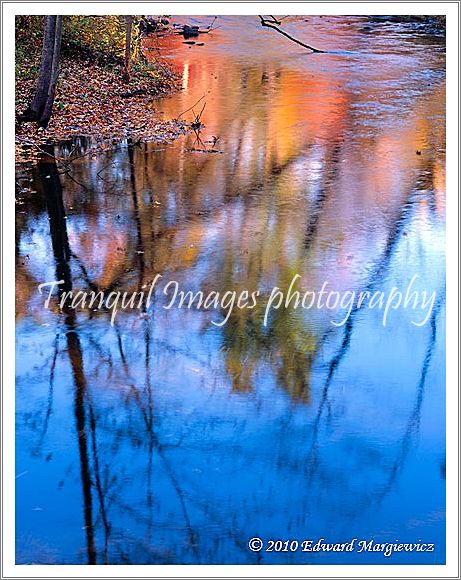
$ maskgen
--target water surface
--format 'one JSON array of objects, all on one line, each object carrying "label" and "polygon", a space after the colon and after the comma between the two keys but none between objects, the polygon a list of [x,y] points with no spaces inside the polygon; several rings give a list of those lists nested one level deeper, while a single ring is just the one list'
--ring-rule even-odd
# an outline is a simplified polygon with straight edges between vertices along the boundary
[{"label": "water surface", "polygon": [[[180,35],[145,42],[148,59],[165,58],[176,68],[185,88],[179,93],[153,105],[166,119],[182,115],[190,121],[206,102],[202,117],[204,128],[171,144],[123,145],[103,155],[81,157],[66,174],[48,160],[32,171],[20,170],[17,179],[37,192],[17,204],[17,337],[16,546],[18,563],[202,564],[399,563],[441,564],[445,559],[445,307],[444,300],[445,154],[445,56],[443,39],[419,33],[405,25],[351,17],[289,17],[282,25],[295,36],[329,53],[312,55],[271,30],[261,29],[257,17],[219,17],[215,32],[199,37],[204,46],[188,45]],[[392,311],[386,327],[378,310],[358,310],[342,328],[333,326],[326,311],[275,310],[264,327],[262,309],[235,310],[222,328],[214,325],[226,312],[162,308],[165,298],[158,292],[152,309],[121,312],[111,327],[109,312],[60,312],[55,304],[46,311],[36,285],[63,278],[67,288],[136,291],[159,274],[178,281],[185,290],[261,290],[263,297],[275,286],[285,288],[297,272],[307,289],[319,289],[325,280],[337,291],[405,287],[415,273],[420,277],[419,287],[438,295],[428,324],[415,327],[410,310]],[[370,538],[377,542],[431,542],[437,546],[433,553],[399,553],[387,559],[380,553],[252,553],[246,545],[253,536],[269,539],[325,539],[331,543]],[[174,21],[209,25],[211,17],[180,17]],[[83,153],[89,140],[81,139],[75,142]]]}]

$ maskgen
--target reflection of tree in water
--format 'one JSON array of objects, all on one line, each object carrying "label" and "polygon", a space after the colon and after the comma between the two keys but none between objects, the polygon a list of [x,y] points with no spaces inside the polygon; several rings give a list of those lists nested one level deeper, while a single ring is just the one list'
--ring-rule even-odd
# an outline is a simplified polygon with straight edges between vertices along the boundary
[{"label": "reflection of tree in water", "polygon": [[[68,290],[72,287],[71,264],[75,276],[80,274],[90,289],[138,288],[158,270],[193,267],[199,260],[198,246],[231,202],[241,207],[242,236],[235,236],[218,260],[209,260],[204,286],[251,290],[266,286],[272,274],[283,291],[307,259],[318,259],[316,242],[322,231],[322,222],[335,188],[342,140],[325,147],[324,166],[317,197],[310,199],[308,187],[286,188],[286,177],[307,156],[311,142],[304,150],[280,157],[268,149],[264,151],[264,172],[255,154],[245,166],[244,121],[239,121],[237,155],[218,160],[203,155],[177,175],[177,156],[149,151],[149,146],[118,151],[115,163],[108,163],[112,181],[103,181],[83,163],[72,168],[73,194],[84,201],[73,210],[75,217],[85,219],[86,232],[69,248],[60,178],[53,163],[40,166],[41,184],[46,197],[57,277],[65,279]],[[219,490],[210,490],[207,497],[194,488],[189,472],[194,463],[187,455],[212,453],[203,441],[194,440],[192,418],[179,427],[176,439],[165,444],[169,419],[155,403],[157,352],[187,357],[212,380],[214,371],[207,358],[156,338],[151,319],[142,321],[141,343],[132,343],[139,328],[133,325],[126,336],[117,328],[117,349],[108,346],[100,329],[79,324],[75,312],[64,312],[60,337],[66,336],[66,349],[62,348],[62,338],[56,338],[49,364],[51,369],[49,391],[34,449],[45,449],[47,428],[52,418],[56,358],[68,356],[74,383],[74,410],[88,563],[207,561],[203,529],[212,521],[239,552],[249,558],[240,528],[242,519],[237,513],[223,509]],[[273,312],[265,329],[262,310],[235,310],[219,336],[226,371],[235,391],[257,390],[253,384],[257,367],[271,368],[279,385],[296,401],[311,402],[312,367],[330,335],[307,321],[302,313],[281,309]],[[337,371],[348,352],[358,316],[355,312],[343,331],[342,340],[325,371],[325,376],[313,421],[306,423],[303,452],[292,449],[292,410],[268,432],[279,435],[276,449],[244,448],[244,468],[254,467],[249,457],[253,451],[276,477],[309,483],[311,494],[299,498],[299,513],[309,513],[311,498],[333,480],[341,482],[347,502],[351,474],[335,465],[325,463],[319,438],[327,428],[333,410],[329,391]],[[351,453],[380,463],[380,481],[363,489],[354,506],[357,511],[369,507],[394,487],[417,431],[424,394],[424,383],[431,357],[426,355],[414,406],[392,460],[377,456],[371,442],[356,441]],[[389,223],[387,242],[365,288],[370,288],[384,277],[417,196],[404,195]],[[86,253],[82,242],[102,234],[111,239],[109,216],[117,223],[126,223],[121,251],[109,255],[105,276],[99,276],[97,267],[104,258]],[[278,195],[288,207],[300,192],[306,196],[308,209],[296,223],[283,204],[273,203]],[[271,492],[264,487],[265,494],[241,504],[255,518],[267,512]],[[219,451],[232,457],[231,472],[239,470],[239,437],[231,437],[229,442],[217,441]],[[104,382],[117,377],[121,389],[107,400],[93,387]],[[204,187],[213,176],[218,163],[224,164],[220,190],[204,196]],[[293,232],[294,253],[281,262],[283,241]],[[244,237],[255,222],[264,234],[248,245]],[[433,171],[424,171],[417,189],[433,187]],[[164,548],[165,538],[178,545],[176,554]],[[430,353],[435,340],[436,309],[433,314]],[[358,462],[357,471],[365,469],[366,462]],[[127,484],[135,478],[136,493]],[[267,125],[259,122],[260,131],[267,131]],[[142,379],[139,369],[142,362],[145,374]]]},{"label": "reflection of tree in water", "polygon": [[[397,457],[390,467],[385,459],[381,470],[388,480],[382,487],[382,491],[373,490],[369,496],[364,495],[357,509],[361,509],[374,505],[390,492],[396,483],[398,474],[402,471],[410,450],[411,442],[417,432],[424,395],[424,390],[427,373],[434,350],[436,336],[437,318],[445,297],[445,291],[438,293],[439,298],[433,310],[430,321],[431,332],[422,367],[420,379],[416,391],[416,400],[412,411],[409,417],[407,426],[397,447]],[[326,466],[322,466],[318,439],[320,432],[321,419],[327,409],[329,414],[331,410],[328,395],[332,380],[340,364],[350,347],[355,321],[360,311],[355,307],[345,325],[343,338],[338,351],[329,364],[327,374],[312,431],[311,445],[307,454],[309,467],[308,474],[308,480],[311,485],[315,475],[322,471],[324,478]],[[407,202],[400,209],[393,224],[389,229],[388,238],[382,255],[375,265],[371,273],[369,281],[363,290],[372,292],[384,279],[388,270],[399,240],[406,225],[410,220],[412,210],[418,199],[420,175],[414,189],[409,193]]]},{"label": "reflection of tree in water", "polygon": [[[234,311],[223,330],[224,341],[223,348],[226,355],[226,366],[233,379],[233,385],[236,390],[247,390],[251,388],[252,376],[258,364],[264,359],[274,366],[278,382],[296,401],[308,402],[310,398],[310,373],[317,353],[329,331],[310,328],[307,320],[301,309],[296,311],[282,307],[272,312],[266,328],[263,326],[264,310],[268,296],[262,296],[254,310]],[[279,264],[279,279],[277,284],[285,294],[293,277],[302,270],[304,262],[311,257],[307,254],[314,240],[325,201],[328,196],[327,191],[334,189],[341,147],[333,142],[328,145],[325,164],[327,169],[322,177],[325,184],[320,186],[320,193],[314,200],[308,222],[303,246],[300,239],[295,256],[291,261],[287,260]],[[259,244],[255,244],[249,257],[245,280],[252,290],[259,288],[264,284],[263,255],[267,246],[277,248],[282,244],[287,225],[282,217],[277,217],[278,223],[273,239],[260,236]],[[224,256],[224,267],[220,268],[219,283],[224,290],[234,286],[234,272],[239,270],[238,253],[229,251]],[[277,174],[283,179],[284,173],[294,163],[299,160],[298,156],[277,168]],[[245,214],[249,206],[245,206],[243,220],[245,224]],[[271,214],[267,206],[267,222]],[[341,134],[335,143],[342,143]]]},{"label": "reflection of tree in water", "polygon": [[399,443],[400,450],[392,466],[387,483],[383,486],[382,490],[378,495],[378,501],[381,502],[388,493],[392,490],[410,452],[412,443],[418,434],[421,420],[421,411],[424,398],[427,374],[429,369],[434,352],[437,335],[437,319],[441,309],[445,300],[445,288],[438,295],[439,297],[434,307],[430,320],[430,335],[426,351],[421,370],[420,378],[417,387],[415,400],[413,408],[409,416],[406,428]]},{"label": "reflection of tree in water", "polygon": [[[143,321],[144,360],[145,378],[132,377],[133,358],[122,335],[118,333],[118,354],[107,350],[98,334],[86,335],[86,331],[78,328],[75,312],[64,313],[64,329],[75,388],[74,403],[88,562],[126,563],[138,561],[153,562],[204,561],[207,550],[201,542],[202,515],[197,519],[197,513],[206,514],[205,521],[213,521],[220,525],[221,534],[246,555],[246,547],[238,540],[239,531],[236,523],[229,525],[229,518],[221,513],[212,496],[205,499],[192,488],[178,459],[183,451],[200,452],[189,440],[188,425],[175,443],[163,443],[164,418],[155,405],[154,356],[156,342],[151,335],[150,320]],[[262,324],[263,313],[258,310],[247,312],[237,309],[222,330],[222,342],[226,365],[235,389],[244,390],[251,386],[253,373],[263,360],[271,364],[280,383],[295,400],[309,401],[309,373],[320,344],[326,337],[318,337],[318,329],[310,331],[304,318],[284,309],[275,310],[266,329]],[[330,479],[339,477],[333,466],[322,465],[322,456],[315,442],[321,424],[328,426],[328,393],[334,374],[348,350],[357,313],[346,326],[342,343],[327,370],[326,381],[314,423],[309,426],[313,442],[302,460],[282,445],[276,469],[314,484],[316,475],[321,486]],[[65,288],[72,288],[70,264],[73,258],[69,248],[60,182],[53,166],[43,165],[43,186],[46,196],[57,275],[66,281]],[[186,541],[175,555],[156,548],[156,539],[163,533],[171,533],[171,525],[166,518],[156,490],[165,478],[175,496],[178,511],[175,518]],[[393,486],[408,453],[409,441],[419,420],[423,391],[420,384],[414,411],[392,467],[383,465],[384,489]],[[100,376],[102,367],[113,373],[125,373],[126,389],[109,405],[92,392],[93,377]],[[408,205],[391,230],[382,260],[378,261],[369,288],[385,274],[403,226],[409,218]],[[230,251],[222,271],[222,287],[237,288],[238,279],[233,275],[238,269]],[[124,489],[128,469],[139,469],[137,487],[146,491],[130,501]],[[261,255],[250,256],[251,266],[247,289],[257,288],[261,281]],[[296,260],[280,268],[280,288],[286,286],[297,266]],[[376,500],[376,491],[371,489],[358,498],[357,509],[369,508]],[[128,541],[124,530],[130,520],[145,531],[145,536],[131,535]],[[283,442],[289,433],[290,415],[278,427]],[[254,518],[264,508],[257,502],[250,505]],[[144,264],[135,270],[139,276],[136,285],[143,284]],[[142,252],[146,245],[139,229],[137,247]],[[132,466],[126,466],[126,451],[137,460]],[[44,446],[46,428],[39,433],[40,446]],[[43,423],[48,424],[51,415],[46,411]],[[144,259],[144,252],[136,257],[140,264]],[[430,361],[426,356],[424,378]],[[431,351],[435,338],[434,334],[427,351]],[[347,473],[339,478],[347,484]],[[139,212],[133,198],[133,212]],[[140,456],[145,456],[141,470]],[[435,312],[431,325],[435,329]],[[53,393],[50,388],[50,406]],[[90,356],[84,357],[85,348]]]},{"label": "reflection of tree in water", "polygon": [[[87,423],[87,412],[85,408],[85,402],[87,395],[87,384],[83,368],[83,357],[80,339],[75,327],[76,314],[74,309],[68,309],[65,313],[65,332],[67,347],[75,385],[75,394],[74,405],[80,464],[82,488],[84,507],[84,516],[87,544],[88,564],[96,564],[96,558],[93,519],[93,502],[92,498]],[[63,280],[64,284],[60,288],[60,293],[72,291],[72,280],[69,262],[71,254],[67,234],[66,218],[62,195],[62,189],[56,163],[50,162],[40,164],[39,168],[46,200],[49,218],[51,239],[56,266],[56,280]]]},{"label": "reflection of tree in water", "polygon": [[294,314],[287,309],[282,308],[275,311],[265,328],[263,323],[264,313],[264,306],[262,303],[253,311],[234,310],[222,330],[222,347],[225,358],[226,368],[232,380],[233,390],[238,391],[253,390],[253,379],[255,371],[262,362],[266,362],[274,369],[279,385],[284,388],[295,401],[308,402],[310,397],[309,382],[310,370],[315,357],[317,340],[314,331],[309,330],[303,317],[298,313]]},{"label": "reflection of tree in water", "polygon": [[[310,334],[302,317],[297,316],[282,308],[274,312],[269,321],[267,332],[263,331],[262,313],[257,310],[242,314],[238,312],[232,315],[223,330],[227,367],[233,377],[235,389],[248,388],[257,365],[265,357],[282,360],[278,375],[279,381],[296,400],[306,400],[309,395],[309,377],[318,347],[328,338],[329,333],[325,332],[319,336],[319,330]],[[377,496],[382,497],[388,493],[396,483],[397,476],[402,470],[419,423],[424,394],[424,384],[435,345],[437,316],[444,299],[443,290],[431,316],[431,335],[423,363],[420,380],[417,387],[416,401],[408,421],[408,425],[397,447],[397,459],[389,465],[389,458],[382,457],[382,475],[389,480],[384,484],[382,494],[372,490],[371,495],[364,494],[357,506],[358,511],[376,504]],[[305,474],[310,487],[315,476],[324,483],[332,466],[323,465],[318,440],[322,423],[327,424],[332,411],[328,395],[335,373],[349,350],[356,318],[360,310],[354,309],[345,325],[343,337],[337,352],[330,361],[310,437],[311,444],[306,455],[307,462],[300,466],[291,465],[296,471],[299,467]],[[412,210],[417,203],[423,179],[428,186],[428,175],[424,168],[417,177],[414,188],[410,191],[395,215],[393,223],[389,224],[388,237],[381,256],[374,265],[363,291],[372,291],[383,282],[391,266],[391,261],[403,232],[411,218]],[[281,274],[281,288],[288,286],[291,277],[296,270],[284,263],[285,272]],[[231,267],[220,269],[224,276],[238,270],[235,266]],[[309,243],[313,241],[317,228],[311,228],[309,232]],[[335,470],[331,481],[337,480],[338,476]],[[227,281],[228,286],[232,279]]]},{"label": "reflection of tree in water", "polygon": [[[118,451],[123,442],[117,441],[122,431],[114,432],[115,439],[112,443],[107,438],[110,433],[102,425],[100,436],[103,448],[102,453],[97,438],[98,420],[102,410],[95,410],[90,388],[84,368],[81,332],[77,330],[76,312],[71,308],[64,308],[64,330],[75,389],[74,405],[75,421],[80,462],[80,471],[88,564],[119,562],[131,563],[131,556],[127,547],[127,538],[110,521],[111,505],[119,503],[119,495],[122,491],[117,473],[112,473],[117,466],[110,456]],[[160,458],[180,503],[192,551],[197,554],[195,534],[191,525],[183,492],[163,446],[158,439],[154,420],[151,357],[150,325],[146,323],[144,331],[145,349],[145,384],[141,389],[133,384],[128,392],[126,403],[134,403],[140,414],[134,425],[129,425],[122,437],[128,436],[135,448],[146,440],[147,461],[146,476],[146,505],[150,518],[141,517],[141,521],[147,521],[150,529],[156,523],[153,511],[153,455],[155,451]],[[56,279],[65,281],[60,288],[60,294],[73,290],[70,262],[72,255],[69,245],[65,212],[62,197],[62,189],[56,165],[52,163],[40,164],[40,176],[48,211],[52,244],[56,267]],[[58,353],[58,334],[51,366],[50,386],[48,406],[40,436],[36,450],[42,449],[52,410],[54,367]],[[169,556],[159,554],[154,551],[147,558],[169,562]],[[118,342],[122,367],[129,371],[124,355],[122,343]],[[104,352],[97,339],[93,336],[88,340],[99,353]],[[100,525],[103,533],[102,549],[97,548],[98,529]],[[125,506],[131,517],[138,519],[139,515],[136,508]],[[144,552],[151,549],[148,543],[130,548]],[[133,556],[133,562],[137,562],[142,555]],[[125,510],[123,503],[116,508]],[[106,409],[110,414],[115,409]],[[112,365],[111,358],[106,364]]]}]

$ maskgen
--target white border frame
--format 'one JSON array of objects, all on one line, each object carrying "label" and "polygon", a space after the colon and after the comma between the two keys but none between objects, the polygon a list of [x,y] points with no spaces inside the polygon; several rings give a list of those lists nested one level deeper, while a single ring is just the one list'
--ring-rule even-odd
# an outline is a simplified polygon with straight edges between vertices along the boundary
[{"label": "white border frame", "polygon": [[459,434],[458,359],[459,353],[458,298],[459,294],[458,243],[458,219],[459,91],[459,2],[215,2],[148,2],[149,13],[183,15],[217,13],[222,15],[266,13],[269,6],[272,13],[312,15],[323,14],[357,15],[384,14],[446,14],[447,20],[447,394],[447,565],[221,565],[151,565],[147,566],[135,565],[15,565],[14,506],[15,376],[15,295],[11,275],[15,268],[14,245],[14,85],[14,17],[21,14],[141,14],[146,12],[146,2],[94,2],[83,0],[79,2],[2,2],[2,143],[3,147],[2,166],[2,311],[3,315],[2,338],[3,349],[2,388],[2,531],[2,578],[47,578],[184,577],[230,578],[235,577],[294,578],[301,577],[328,578],[370,577],[428,578],[432,577],[459,578]]}]

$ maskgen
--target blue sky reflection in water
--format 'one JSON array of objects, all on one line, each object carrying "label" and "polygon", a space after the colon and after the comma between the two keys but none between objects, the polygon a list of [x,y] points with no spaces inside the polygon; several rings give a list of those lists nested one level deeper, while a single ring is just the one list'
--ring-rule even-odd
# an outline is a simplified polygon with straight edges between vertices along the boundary
[{"label": "blue sky reflection in water", "polygon": [[[294,34],[335,53],[310,56],[249,17],[221,17],[220,28],[199,47],[182,44],[180,36],[164,40],[160,48],[182,76],[185,90],[155,105],[167,118],[176,116],[205,94],[203,141],[219,136],[219,153],[192,152],[198,146],[192,134],[168,146],[121,147],[98,158],[75,161],[71,175],[59,175],[51,162],[17,178],[31,178],[37,194],[17,207],[17,335],[16,546],[18,563],[219,563],[344,563],[443,563],[445,558],[445,260],[444,39],[419,33],[406,26],[358,17],[292,18],[285,23]],[[111,328],[110,313],[60,313],[56,307],[44,311],[36,285],[62,276],[70,288],[135,290],[159,273],[178,281],[184,289],[212,291],[284,288],[298,272],[306,289],[318,289],[325,280],[339,291],[403,287],[418,273],[421,287],[438,295],[429,324],[419,328],[411,324],[411,311],[393,311],[385,328],[379,311],[358,311],[343,328],[335,328],[323,311],[276,310],[264,328],[262,309],[236,310],[222,329],[210,324],[215,313],[181,309],[163,310],[161,295],[147,313],[122,312]],[[437,545],[433,554],[400,552],[387,559],[380,553],[251,553],[246,544],[254,535],[265,539],[325,539],[331,543],[370,538],[377,542],[429,542]],[[208,23],[208,17],[175,19]]]}]

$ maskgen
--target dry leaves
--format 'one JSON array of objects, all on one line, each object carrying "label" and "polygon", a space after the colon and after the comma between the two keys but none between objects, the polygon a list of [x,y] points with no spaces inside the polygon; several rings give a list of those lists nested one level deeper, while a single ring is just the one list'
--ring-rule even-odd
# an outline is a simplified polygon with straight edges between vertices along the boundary
[{"label": "dry leaves", "polygon": [[[56,94],[52,117],[46,129],[38,128],[34,122],[23,123],[18,126],[16,132],[16,162],[34,161],[38,157],[37,148],[33,144],[55,143],[79,136],[96,136],[103,140],[118,140],[130,137],[134,140],[166,142],[170,141],[186,131],[186,125],[181,121],[176,120],[164,121],[155,112],[155,100],[179,89],[177,78],[166,65],[158,64],[151,70],[141,72],[133,71],[130,83],[123,82],[120,68],[108,68],[84,61],[63,59]],[[35,86],[33,81],[18,79],[16,86],[16,116],[21,115],[30,102]]]}]

